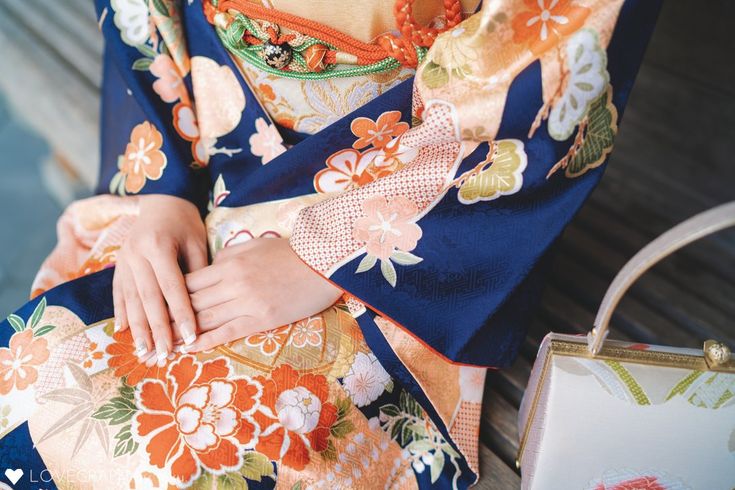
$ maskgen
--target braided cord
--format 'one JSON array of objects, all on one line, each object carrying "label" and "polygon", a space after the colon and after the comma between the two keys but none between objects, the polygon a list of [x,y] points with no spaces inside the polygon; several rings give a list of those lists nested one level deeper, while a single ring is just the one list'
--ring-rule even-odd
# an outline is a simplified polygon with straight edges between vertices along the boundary
[{"label": "braided cord", "polygon": [[[302,53],[306,49],[315,44],[322,44],[331,49],[336,49],[336,47],[327,42],[308,36],[303,35],[304,41],[293,47],[293,60],[304,71],[294,70],[283,70],[269,66],[259,54],[263,46],[244,43],[243,38],[246,32],[264,42],[268,40],[268,36],[256,22],[241,13],[237,13],[227,28],[216,27],[216,31],[223,44],[234,54],[267,73],[287,78],[313,80],[334,78],[360,76],[392,70],[401,66],[401,62],[394,57],[389,56],[371,64],[339,69],[334,65],[326,66],[324,70],[320,72],[307,71],[307,65]],[[416,56],[419,62],[426,56],[427,48],[415,46]]]}]

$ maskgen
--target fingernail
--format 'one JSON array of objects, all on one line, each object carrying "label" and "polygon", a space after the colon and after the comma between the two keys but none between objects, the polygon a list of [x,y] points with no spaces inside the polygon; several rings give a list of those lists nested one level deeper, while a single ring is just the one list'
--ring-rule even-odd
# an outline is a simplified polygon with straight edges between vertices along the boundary
[{"label": "fingernail", "polygon": [[168,354],[168,350],[166,349],[158,349],[157,347],[157,358],[160,362],[160,360],[164,360],[167,358]]},{"label": "fingernail", "polygon": [[143,339],[136,339],[135,342],[136,350],[135,348],[134,354],[139,358],[143,357],[148,351],[146,343]]},{"label": "fingernail", "polygon": [[181,332],[183,339],[184,344],[189,345],[193,343],[197,339],[193,329],[191,328],[190,324],[185,322],[180,327]]},{"label": "fingernail", "polygon": [[121,328],[121,324],[119,320],[115,319],[113,330],[114,332],[118,332]]},{"label": "fingernail", "polygon": [[186,354],[189,350],[189,346],[185,345],[181,345],[180,347],[179,345],[179,351],[182,353]]}]

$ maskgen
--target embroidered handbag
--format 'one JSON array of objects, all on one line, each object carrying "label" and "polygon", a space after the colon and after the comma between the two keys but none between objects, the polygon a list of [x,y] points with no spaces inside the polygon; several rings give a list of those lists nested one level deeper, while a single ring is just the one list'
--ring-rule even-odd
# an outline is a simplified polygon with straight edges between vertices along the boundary
[{"label": "embroidered handbag", "polygon": [[735,358],[724,344],[707,340],[703,350],[678,348],[605,340],[613,310],[630,285],[651,266],[674,251],[699,238],[735,224],[735,201],[691,218],[663,234],[635,255],[616,276],[603,299],[592,330],[586,337],[550,333],[542,341],[519,412],[519,433],[521,437],[518,460],[522,473],[522,489],[583,490],[685,490],[730,490],[735,488]]}]

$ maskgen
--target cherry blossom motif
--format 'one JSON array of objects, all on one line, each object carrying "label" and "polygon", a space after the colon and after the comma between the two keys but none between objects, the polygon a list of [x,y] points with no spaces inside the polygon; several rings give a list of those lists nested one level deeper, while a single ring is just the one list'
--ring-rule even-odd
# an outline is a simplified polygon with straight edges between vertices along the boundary
[{"label": "cherry blossom motif", "polygon": [[523,0],[528,10],[520,12],[511,20],[514,33],[513,41],[517,43],[530,43],[530,49],[534,54],[539,55],[554,46],[565,36],[572,33],[581,28],[590,12],[590,8],[573,5],[572,0]]},{"label": "cherry blossom motif", "polygon": [[337,407],[328,401],[329,389],[326,379],[323,375],[309,374],[302,375],[288,364],[283,364],[271,372],[269,379],[261,376],[254,379],[263,385],[262,407],[253,415],[261,430],[256,449],[272,459],[281,461],[284,465],[297,470],[303,470],[310,461],[310,451],[321,452],[327,450],[332,426],[337,420]]},{"label": "cherry blossom motif", "polygon": [[245,344],[251,347],[259,347],[260,351],[263,355],[270,356],[276,354],[281,347],[285,344],[288,339],[291,327],[289,324],[269,331],[258,333],[245,337],[244,340]]},{"label": "cherry blossom motif", "polygon": [[149,70],[157,79],[153,84],[153,89],[161,98],[164,102],[171,103],[175,102],[180,99],[185,100],[188,98],[185,85],[177,67],[169,55],[163,54],[158,54],[150,65]]},{"label": "cherry blossom motif", "polygon": [[132,429],[135,439],[146,445],[150,465],[167,471],[171,481],[180,487],[187,486],[201,475],[203,469],[214,474],[219,474],[238,469],[243,463],[243,450],[253,448],[261,431],[253,419],[254,412],[259,408],[262,391],[261,383],[246,376],[233,376],[229,360],[224,357],[202,362],[191,356],[183,356],[170,365],[167,375],[167,382],[159,380],[146,380],[137,387],[135,394],[136,405],[139,410],[133,418]]},{"label": "cherry blossom motif", "polygon": [[269,124],[262,118],[257,118],[255,124],[257,132],[251,135],[249,139],[252,154],[260,157],[263,164],[267,163],[286,151],[286,147],[283,144],[283,140],[275,125]]},{"label": "cherry blossom motif", "polygon": [[8,348],[0,348],[0,395],[6,395],[15,388],[20,391],[26,389],[36,381],[38,376],[37,367],[44,363],[49,357],[49,352],[46,339],[40,338],[34,338],[32,329],[28,328],[20,332],[15,333],[10,339]]},{"label": "cherry blossom motif", "polygon": [[407,123],[400,121],[401,115],[400,111],[388,111],[381,114],[376,121],[370,119],[365,117],[358,117],[353,120],[351,124],[351,131],[359,138],[352,146],[356,149],[362,149],[372,144],[376,148],[383,148],[395,136],[399,136],[408,130],[409,126]]},{"label": "cherry blossom motif", "polygon": [[356,406],[361,407],[368,405],[379,398],[380,396],[390,384],[391,379],[374,354],[370,353],[366,354],[362,352],[358,352],[352,365],[342,381],[343,386]]},{"label": "cherry blossom motif", "polygon": [[422,229],[412,221],[418,213],[418,208],[416,204],[405,197],[397,196],[389,201],[384,196],[374,196],[363,201],[362,206],[364,217],[358,218],[353,225],[353,236],[356,240],[366,243],[367,253],[382,260],[388,260],[396,249],[407,253],[414,249],[422,235]]},{"label": "cherry blossom motif", "polygon": [[125,191],[131,193],[137,193],[143,188],[147,179],[156,180],[160,179],[167,164],[167,157],[160,149],[163,143],[163,136],[150,122],[146,121],[134,127],[131,133],[130,140],[125,150],[125,154],[120,157],[119,166],[120,172],[125,179]]},{"label": "cherry blossom motif", "polygon": [[333,154],[326,159],[327,168],[321,170],[315,175],[314,184],[316,191],[320,193],[341,192],[362,186],[373,181],[373,177],[367,170],[375,158],[380,153],[377,149],[372,149],[362,152],[352,149],[343,149]]},{"label": "cherry blossom motif", "polygon": [[322,317],[309,317],[291,325],[292,332],[289,343],[295,347],[300,348],[304,347],[308,345],[316,347],[320,346],[323,340],[324,326],[324,322]]}]

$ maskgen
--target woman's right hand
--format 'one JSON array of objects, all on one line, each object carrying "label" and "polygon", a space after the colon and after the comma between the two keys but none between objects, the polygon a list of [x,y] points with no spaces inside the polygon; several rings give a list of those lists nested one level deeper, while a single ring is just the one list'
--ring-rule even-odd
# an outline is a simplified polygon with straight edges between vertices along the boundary
[{"label": "woman's right hand", "polygon": [[208,265],[205,228],[197,208],[190,202],[180,198],[166,195],[139,195],[139,215],[118,252],[113,282],[113,298],[115,314],[115,331],[130,328],[136,349],[136,355],[140,358],[147,358],[155,350],[160,365],[173,350],[174,337],[183,339],[187,345],[196,339],[196,318],[192,308],[184,277],[184,272],[192,272]]}]

